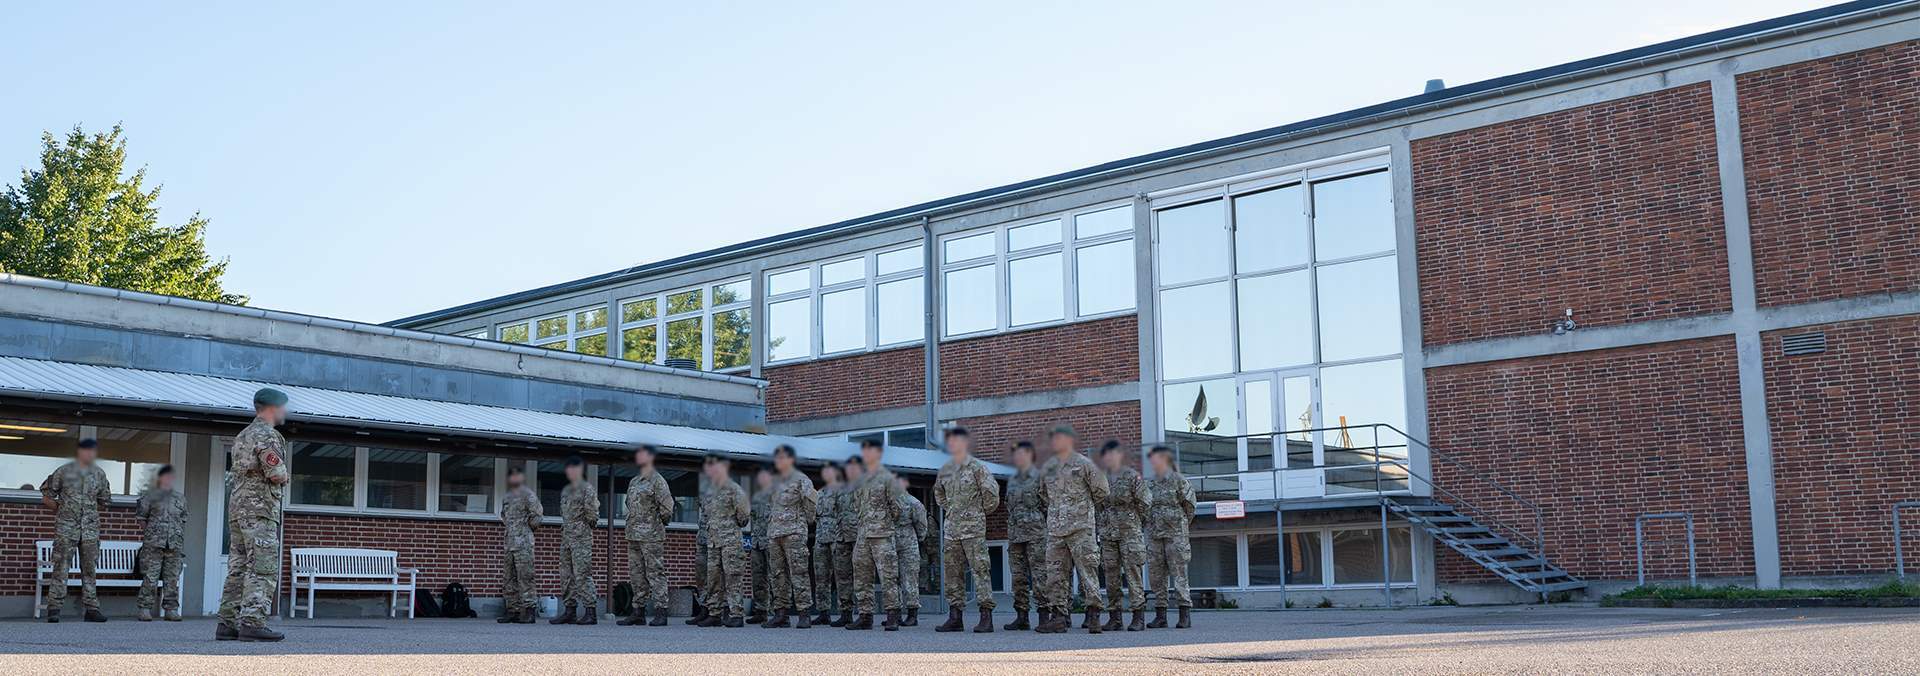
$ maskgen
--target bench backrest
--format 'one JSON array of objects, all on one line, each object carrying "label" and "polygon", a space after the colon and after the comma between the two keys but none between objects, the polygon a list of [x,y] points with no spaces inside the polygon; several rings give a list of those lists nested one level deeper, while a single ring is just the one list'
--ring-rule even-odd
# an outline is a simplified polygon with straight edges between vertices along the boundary
[{"label": "bench backrest", "polygon": [[[96,574],[132,574],[136,571],[138,553],[144,543],[137,541],[100,541],[99,556],[95,564]],[[47,561],[52,557],[53,540],[40,540],[35,542],[36,552],[36,561]],[[78,547],[69,556],[67,571],[71,573],[80,572]]]},{"label": "bench backrest", "polygon": [[397,552],[389,550],[338,548],[296,548],[291,550],[292,566],[301,573],[319,577],[344,578],[368,578],[391,579],[397,572]]}]

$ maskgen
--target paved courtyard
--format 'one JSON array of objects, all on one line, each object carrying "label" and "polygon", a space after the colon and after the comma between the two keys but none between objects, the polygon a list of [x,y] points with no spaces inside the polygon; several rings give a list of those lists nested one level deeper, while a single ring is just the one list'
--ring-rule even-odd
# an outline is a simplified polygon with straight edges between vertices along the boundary
[{"label": "paved courtyard", "polygon": [[0,661],[12,676],[23,673],[712,673],[884,673],[923,672],[1119,673],[1212,672],[1231,673],[1920,673],[1920,612],[1908,609],[1695,610],[1559,606],[1357,610],[1227,611],[1195,613],[1196,629],[1125,633],[1049,635],[999,631],[989,635],[935,633],[930,622],[898,632],[835,630],[694,629],[676,621],[666,628],[519,626],[476,620],[317,619],[281,622],[290,637],[284,644],[213,643],[211,621],[141,624],[125,619],[106,624],[0,622]]}]

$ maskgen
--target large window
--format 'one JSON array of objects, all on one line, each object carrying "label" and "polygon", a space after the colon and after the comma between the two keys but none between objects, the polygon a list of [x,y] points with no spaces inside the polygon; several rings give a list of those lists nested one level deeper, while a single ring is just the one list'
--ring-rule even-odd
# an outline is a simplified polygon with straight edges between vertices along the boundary
[{"label": "large window", "polygon": [[293,442],[288,462],[292,477],[287,503],[291,510],[312,509],[330,511],[414,512],[426,515],[459,516],[493,515],[499,509],[496,498],[504,481],[504,460],[492,457],[301,442]]},{"label": "large window", "polygon": [[[1286,529],[1283,536],[1270,531],[1233,534],[1197,534],[1191,538],[1190,585],[1195,588],[1285,587],[1300,588],[1378,587],[1382,579],[1380,528],[1323,526]],[[1389,561],[1394,586],[1414,584],[1411,532],[1404,526],[1389,527]]]},{"label": "large window", "polygon": [[751,317],[752,290],[750,280],[741,279],[624,300],[619,305],[620,357],[630,361],[664,364],[670,359],[688,361],[698,368],[719,371],[743,369],[750,366],[753,328]]},{"label": "large window", "polygon": [[766,275],[767,292],[765,346],[768,364],[878,349],[917,342],[923,339],[925,320],[924,254],[921,245],[913,244],[825,260],[803,266],[770,271]]},{"label": "large window", "polygon": [[492,512],[498,471],[498,460],[488,457],[446,454],[439,456],[439,511],[446,512],[479,514]]},{"label": "large window", "polygon": [[859,443],[870,440],[878,441],[887,446],[910,448],[927,448],[926,426],[922,425],[887,429],[865,430],[832,435],[850,442]]},{"label": "large window", "polygon": [[369,449],[367,465],[367,507],[373,509],[426,510],[428,504],[427,495],[428,453],[385,449]]},{"label": "large window", "polygon": [[944,336],[954,337],[1047,324],[1132,310],[1134,306],[1134,262],[1132,242],[1132,206],[1105,205],[1034,220],[948,235],[940,239]]},{"label": "large window", "polygon": [[[608,324],[606,307],[594,306],[536,319],[531,322],[531,343],[538,347],[606,357],[608,347],[607,328]],[[526,322],[500,326],[500,341],[526,343]]]},{"label": "large window", "polygon": [[356,501],[357,453],[354,447],[331,444],[294,442],[288,461],[292,478],[290,483],[289,500],[292,505],[353,508]]},{"label": "large window", "polygon": [[54,470],[73,459],[78,441],[86,436],[99,440],[97,465],[108,475],[110,491],[116,495],[137,495],[153,485],[155,472],[171,458],[171,434],[164,432],[74,425],[0,416],[0,490],[38,491],[40,485]]}]

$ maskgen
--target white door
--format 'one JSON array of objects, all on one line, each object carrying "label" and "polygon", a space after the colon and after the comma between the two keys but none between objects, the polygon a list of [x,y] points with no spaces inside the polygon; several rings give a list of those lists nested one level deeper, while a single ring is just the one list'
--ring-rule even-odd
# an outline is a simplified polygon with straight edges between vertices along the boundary
[{"label": "white door", "polygon": [[204,555],[200,559],[206,563],[201,567],[202,577],[200,583],[205,614],[212,615],[218,610],[225,581],[228,531],[225,513],[227,501],[227,482],[230,439],[216,438],[210,446],[208,469],[208,498],[205,510],[207,533]]}]

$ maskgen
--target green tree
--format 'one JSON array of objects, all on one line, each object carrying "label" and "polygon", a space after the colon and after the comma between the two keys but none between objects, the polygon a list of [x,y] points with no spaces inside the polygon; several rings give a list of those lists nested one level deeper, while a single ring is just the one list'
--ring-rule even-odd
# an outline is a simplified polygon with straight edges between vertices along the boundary
[{"label": "green tree", "polygon": [[160,188],[146,189],[144,167],[125,176],[126,141],[118,124],[110,132],[87,135],[78,125],[63,139],[44,132],[40,167],[22,169],[20,182],[0,192],[0,270],[74,282],[244,305],[246,297],[225,292],[220,281],[229,261],[211,259],[205,250],[204,231],[208,221],[196,213],[179,226],[160,226],[157,202]]}]

